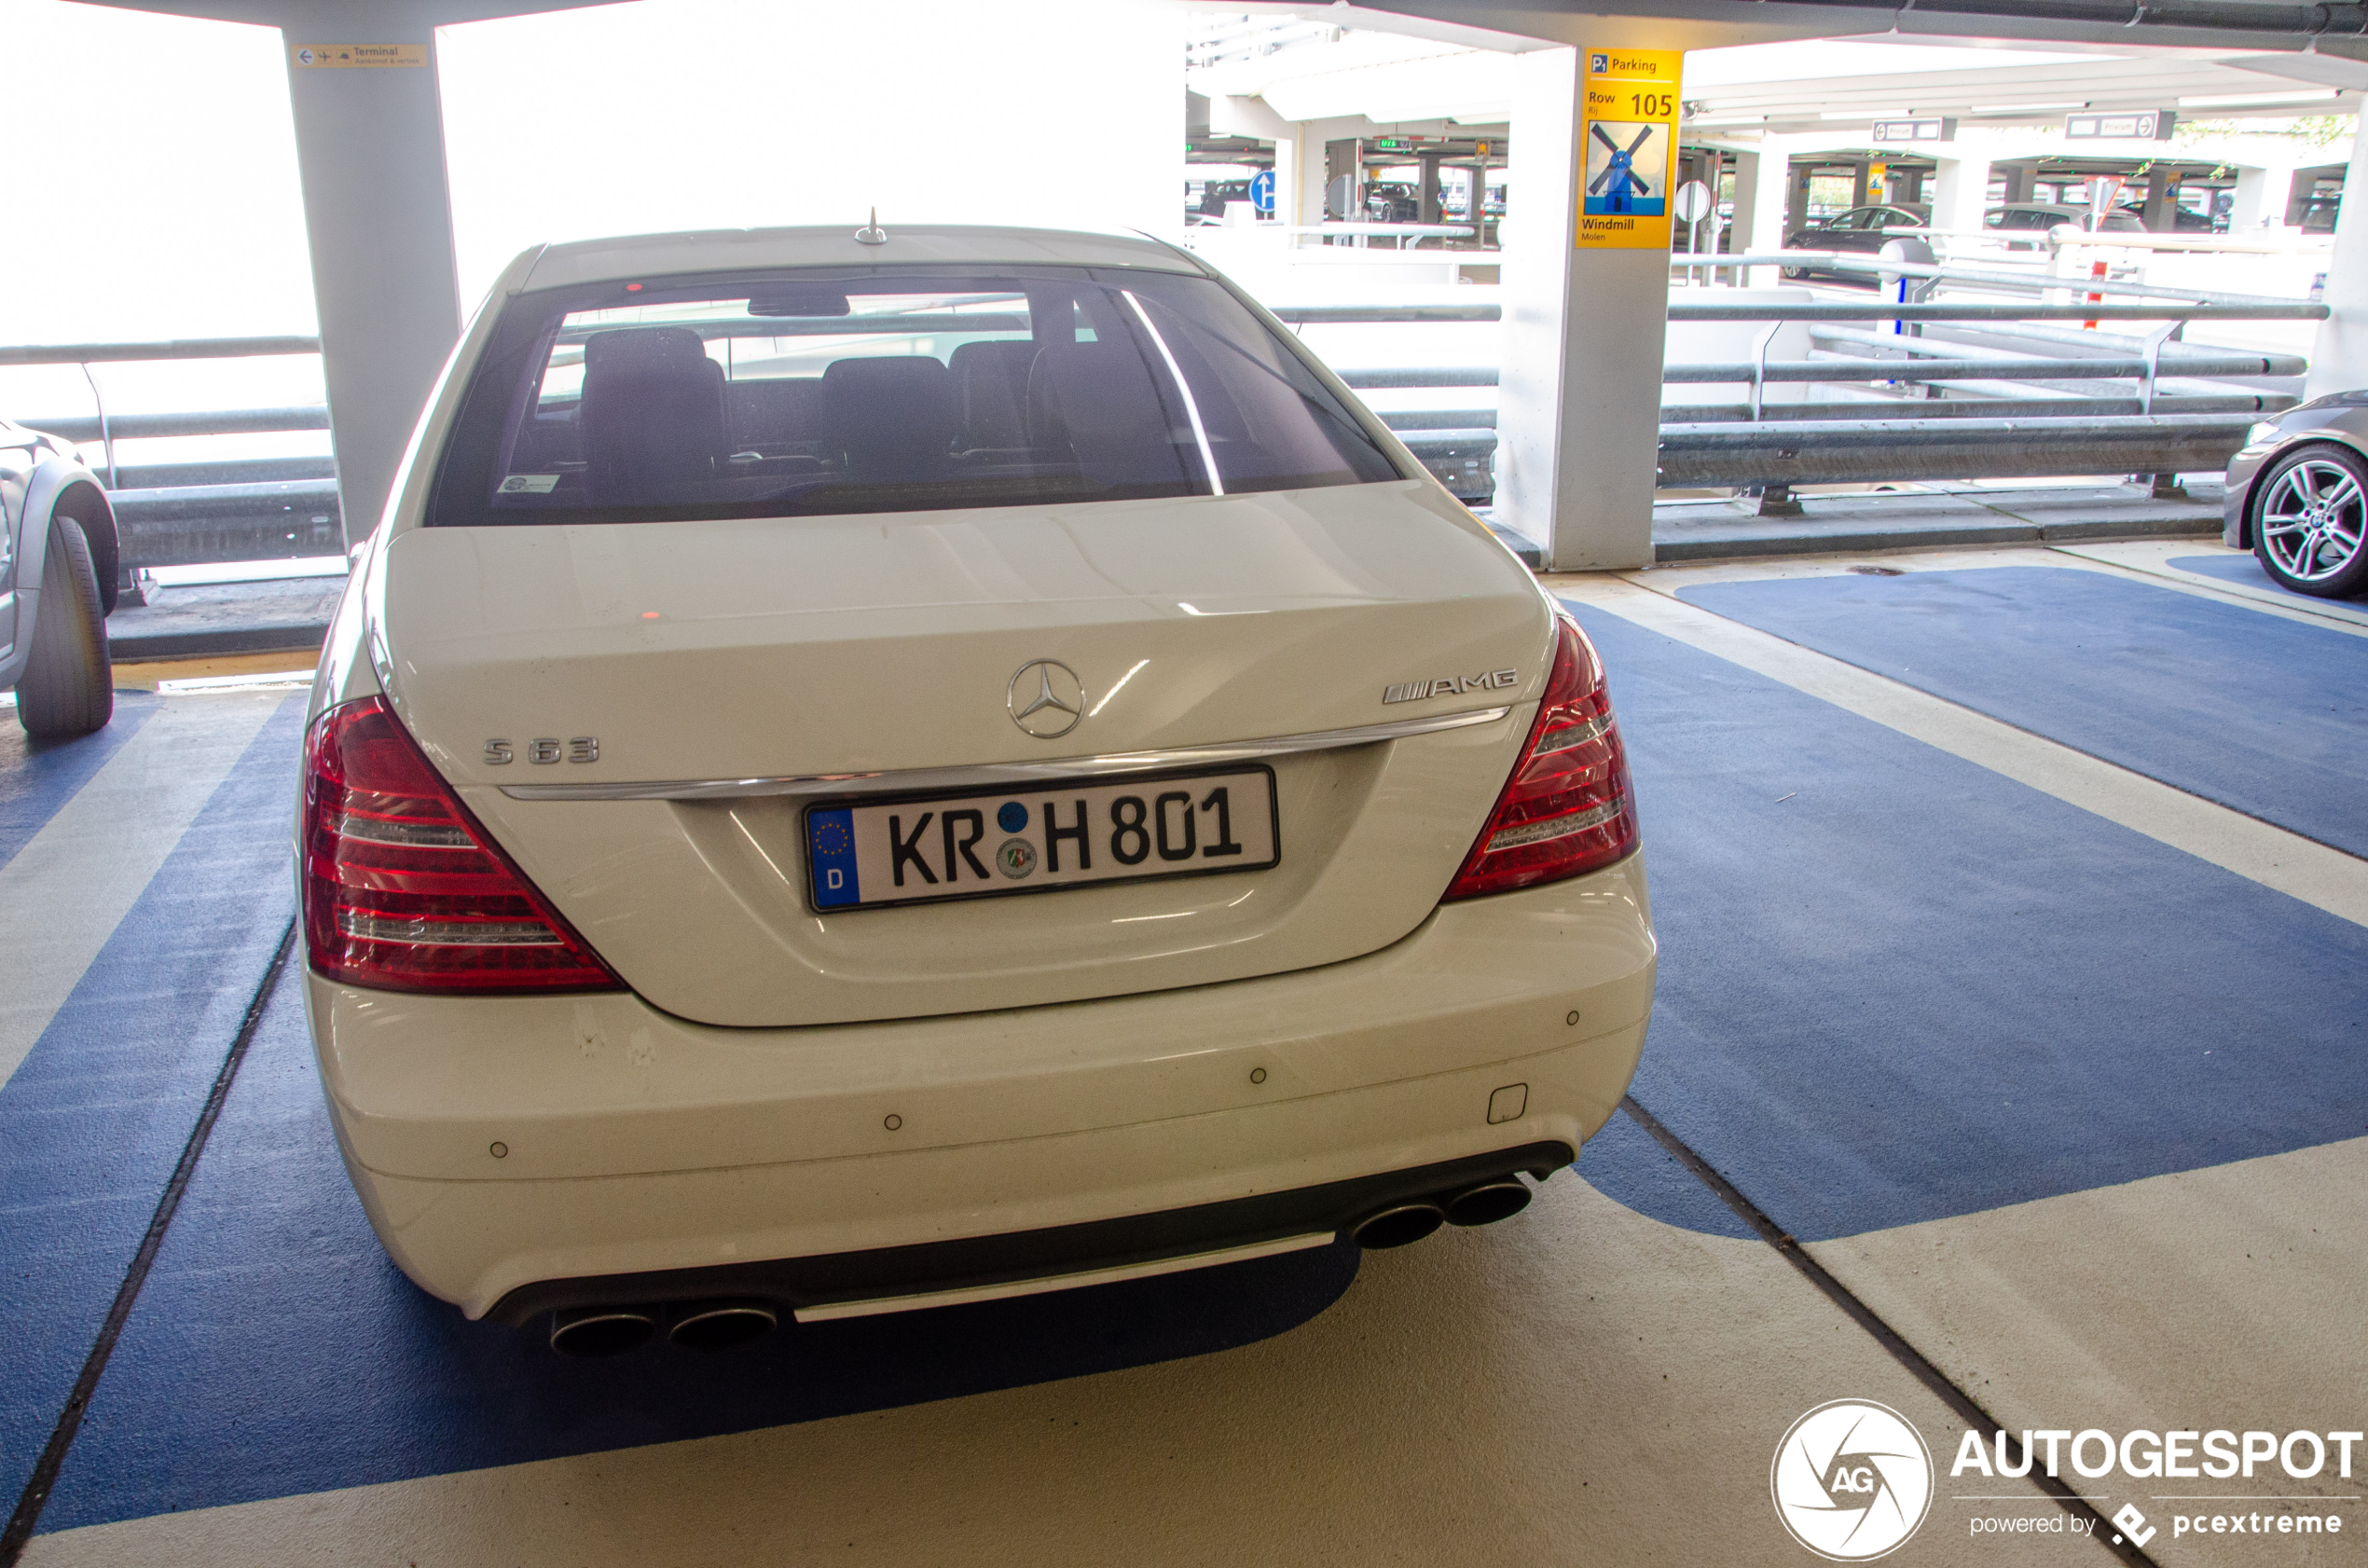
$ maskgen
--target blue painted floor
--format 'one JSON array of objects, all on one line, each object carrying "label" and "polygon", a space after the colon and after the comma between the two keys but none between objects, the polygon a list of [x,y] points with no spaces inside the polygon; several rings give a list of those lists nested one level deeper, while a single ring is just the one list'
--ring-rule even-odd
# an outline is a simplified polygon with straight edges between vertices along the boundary
[{"label": "blue painted floor", "polygon": [[2035,566],[1712,584],[1683,590],[1684,599],[2359,856],[2368,849],[2368,640],[2343,629],[2284,619],[2241,605],[2093,571]]},{"label": "blue painted floor", "polygon": [[[2368,1135],[2368,931],[1615,615],[1580,609],[1609,666],[1641,803],[1663,954],[1659,997],[1635,1097],[1786,1230],[1807,1241],[1851,1236]],[[1231,1350],[1286,1333],[1333,1308],[1359,1272],[1348,1247],[1062,1296],[804,1328],[712,1360],[659,1346],[605,1364],[558,1360],[531,1334],[470,1323],[410,1287],[379,1250],[336,1160],[290,972],[268,1000],[250,1053],[40,1521],[43,1531],[815,1420]],[[0,1341],[0,1483],[22,1488],[292,912],[286,831],[301,699],[292,697],[261,731],[0,1096],[0,1306],[19,1331]],[[1702,586],[1687,598],[2265,817],[2368,846],[2363,642],[2247,610],[2075,572],[1993,570]],[[1633,1210],[1690,1231],[1742,1239],[1744,1225],[1631,1121],[1620,1116],[1581,1154],[1579,1175]],[[0,858],[12,853],[126,742],[155,704],[129,699],[115,728],[77,749],[0,751]]]}]

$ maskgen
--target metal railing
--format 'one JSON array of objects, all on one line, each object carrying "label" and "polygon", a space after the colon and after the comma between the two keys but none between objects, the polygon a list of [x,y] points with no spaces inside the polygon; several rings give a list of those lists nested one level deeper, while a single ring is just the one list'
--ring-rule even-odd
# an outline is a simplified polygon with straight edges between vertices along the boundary
[{"label": "metal railing", "polygon": [[[1749,361],[1666,364],[1664,384],[1738,386],[1744,395],[1732,403],[1663,405],[1659,478],[1664,488],[1985,478],[2113,472],[2161,475],[2223,467],[2258,418],[2298,402],[2285,383],[2307,369],[2303,356],[2188,346],[2179,337],[2195,321],[2324,320],[2329,310],[2320,302],[2192,290],[2135,281],[1950,268],[1838,252],[1672,256],[1673,268],[1805,267],[1906,284],[1907,298],[1777,301],[1672,294],[1671,322],[1764,323]],[[1466,471],[1494,455],[1494,409],[1386,411],[1382,417],[1425,463]],[[1496,306],[1342,307],[1275,311],[1293,326],[1498,320]],[[1347,371],[1342,378],[1358,389],[1483,388],[1498,384],[1494,368],[1410,368]],[[1791,322],[1807,325],[1812,358],[1770,359],[1779,329]],[[1939,284],[1992,292],[2029,292],[2035,299],[1931,299]],[[1816,386],[1841,394],[1810,401],[1773,401],[1769,389]],[[2103,323],[2150,323],[2142,337],[2092,330]],[[2044,323],[2081,323],[2084,330],[2068,334]]]},{"label": "metal railing", "polygon": [[[1665,365],[1664,384],[1738,388],[1729,401],[1663,405],[1659,475],[1663,487],[1756,487],[2119,472],[2165,475],[2223,466],[2261,415],[2294,406],[2290,383],[2306,368],[2302,356],[2186,345],[2179,337],[2193,321],[2324,320],[2323,303],[2172,288],[2137,281],[1930,265],[1848,253],[1673,255],[1673,268],[1801,267],[1873,278],[1907,297],[1769,301],[1680,288],[1669,301],[1671,322],[1758,323],[1751,359]],[[252,337],[0,348],[0,365],[78,364],[91,386],[96,413],[21,421],[73,440],[99,442],[129,569],[186,562],[338,553],[342,544],[334,470],[325,457],[117,465],[117,440],[327,430],[328,411],[320,405],[186,414],[111,414],[90,364],[318,353],[316,337]],[[1382,417],[1415,455],[1467,501],[1490,497],[1497,419],[1494,407],[1388,410]],[[1499,322],[1496,304],[1279,307],[1273,313],[1291,327]],[[1500,380],[1494,365],[1347,369],[1342,378],[1359,390],[1493,389]],[[1772,358],[1769,351],[1787,323],[1806,326],[1810,358]],[[1939,285],[2027,298],[1931,299]],[[2149,323],[2142,336],[2120,336],[2085,323]],[[1827,393],[1811,401],[1774,394],[1814,386]]]},{"label": "metal railing", "polygon": [[193,413],[112,413],[91,364],[318,354],[318,337],[290,336],[0,347],[0,366],[76,365],[90,388],[93,414],[21,418],[21,422],[78,443],[97,442],[102,450],[101,473],[118,528],[121,571],[199,562],[342,554],[344,546],[333,462],[326,456],[122,465],[115,446],[120,440],[328,430],[327,407],[313,406]]}]

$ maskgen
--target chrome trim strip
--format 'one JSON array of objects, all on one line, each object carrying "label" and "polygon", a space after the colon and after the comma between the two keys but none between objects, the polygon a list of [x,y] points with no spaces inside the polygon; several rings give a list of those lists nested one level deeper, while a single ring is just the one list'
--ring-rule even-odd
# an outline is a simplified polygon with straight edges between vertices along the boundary
[{"label": "chrome trim strip", "polygon": [[1513,711],[1508,706],[1334,730],[1198,747],[1021,763],[811,776],[619,783],[598,782],[502,786],[503,795],[524,801],[640,800],[683,801],[920,791],[944,788],[1013,786],[1161,769],[1193,767],[1364,745],[1498,722]]},{"label": "chrome trim strip", "polygon": [[1163,1275],[1329,1245],[1337,1239],[1336,1231],[1296,1235],[1277,1240],[1143,1262],[984,1286],[826,1303],[794,1309],[795,1321],[806,1323],[897,1313],[1053,1292],[1114,1282]]}]

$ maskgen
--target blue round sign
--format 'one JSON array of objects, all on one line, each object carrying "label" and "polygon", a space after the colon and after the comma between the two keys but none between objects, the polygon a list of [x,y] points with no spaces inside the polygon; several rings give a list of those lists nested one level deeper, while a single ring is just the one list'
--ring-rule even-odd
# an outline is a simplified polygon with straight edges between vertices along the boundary
[{"label": "blue round sign", "polygon": [[1249,199],[1259,213],[1273,213],[1275,207],[1275,173],[1269,168],[1253,176],[1248,185]]},{"label": "blue round sign", "polygon": [[1024,831],[1028,822],[1029,813],[1026,805],[1014,801],[1003,803],[998,814],[998,824],[1006,833],[1016,833]]}]

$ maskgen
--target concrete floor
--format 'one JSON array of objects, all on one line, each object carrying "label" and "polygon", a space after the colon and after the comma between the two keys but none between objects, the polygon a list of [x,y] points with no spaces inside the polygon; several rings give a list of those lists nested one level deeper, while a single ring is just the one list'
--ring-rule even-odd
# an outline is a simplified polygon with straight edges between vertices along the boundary
[{"label": "concrete floor", "polygon": [[[2268,637],[2321,681],[2368,653],[2368,613],[2243,582],[2240,557],[2185,541],[1774,559],[1550,580],[1603,642],[1635,763],[1664,950],[1661,998],[1635,1099],[1827,1276],[1821,1286],[1624,1114],[1515,1220],[1363,1259],[1339,1248],[1199,1275],[924,1314],[704,1361],[672,1352],[580,1365],[421,1299],[378,1255],[328,1146],[292,985],[272,959],[292,912],[284,847],[301,695],[256,689],[130,696],[110,733],[62,749],[0,743],[0,1302],[21,1333],[0,1345],[0,1486],[25,1488],[118,1303],[121,1327],[23,1559],[27,1563],[1810,1562],[1770,1503],[1770,1465],[1794,1421],[1827,1400],[1879,1401],[1913,1424],[1935,1463],[1930,1511],[1895,1562],[2337,1563],[2368,1561],[2360,1470],[2186,1481],[2062,1473],[2087,1510],[2071,1513],[2031,1481],[1950,1474],[1973,1410],[2027,1430],[2353,1431],[2368,1425],[2368,863],[2317,823],[2311,769],[2353,767],[2368,690],[2263,719],[2260,802],[2182,772],[2210,746],[2210,689],[2187,728],[2138,711],[2110,736],[2072,697],[2105,690],[2130,652],[2237,667],[2234,638]],[[1965,669],[1890,668],[1865,649],[1765,629],[1853,574],[1878,597],[1852,629],[1925,616],[1934,639],[1989,623],[1930,594],[1966,581],[2027,596],[2041,569],[2148,616],[2219,616],[2175,649],[2103,624],[2050,674],[2068,702],[2026,710]],[[248,1047],[210,1141],[134,1297],[121,1286],[233,1041]],[[2173,1522],[2195,1513],[2343,1520],[2337,1534],[2197,1534]],[[2146,1516],[2144,1551],[2080,1530],[2129,1506]],[[1721,614],[1689,593],[1773,584]]]}]

